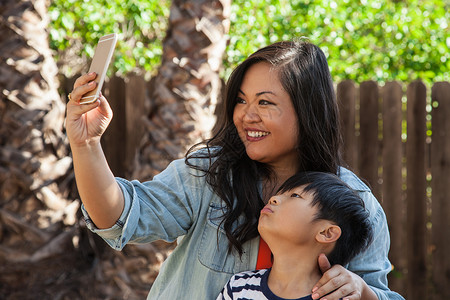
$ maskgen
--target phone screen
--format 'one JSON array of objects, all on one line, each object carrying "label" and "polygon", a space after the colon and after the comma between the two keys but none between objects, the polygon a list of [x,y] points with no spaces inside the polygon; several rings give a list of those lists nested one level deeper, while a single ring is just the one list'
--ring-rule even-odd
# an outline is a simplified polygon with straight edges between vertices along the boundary
[{"label": "phone screen", "polygon": [[98,75],[94,80],[98,83],[94,90],[87,93],[81,98],[80,103],[85,104],[91,103],[97,100],[101,91],[103,83],[105,79],[107,70],[112,57],[117,40],[117,34],[110,34],[100,38],[95,51],[90,67],[89,72],[94,72]]}]

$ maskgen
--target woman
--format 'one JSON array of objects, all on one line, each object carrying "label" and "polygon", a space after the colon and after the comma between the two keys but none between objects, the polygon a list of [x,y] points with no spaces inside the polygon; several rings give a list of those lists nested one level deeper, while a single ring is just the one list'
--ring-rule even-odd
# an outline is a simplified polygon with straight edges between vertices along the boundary
[{"label": "woman", "polygon": [[185,160],[176,160],[151,181],[142,183],[113,177],[100,146],[100,138],[112,118],[112,112],[105,98],[89,105],[78,105],[82,95],[94,88],[95,73],[82,76],[75,83],[67,108],[67,132],[72,150],[75,173],[84,212],[89,228],[100,235],[113,248],[122,249],[127,242],[149,242],[160,239],[172,242],[180,236],[185,236],[164,264],[148,296],[152,299],[214,299],[232,274],[245,270],[253,270],[269,257],[257,232],[257,221],[261,210],[270,197],[287,178],[300,171],[321,171],[337,174],[360,194],[371,214],[375,239],[371,246],[348,264],[348,270],[338,265],[330,267],[326,258],[322,256],[319,260],[324,275],[312,291],[322,297],[326,294],[328,300],[343,298],[358,299],[402,299],[399,295],[388,290],[386,276],[391,266],[388,260],[389,236],[384,212],[368,188],[351,172],[343,168],[339,152],[341,145],[337,105],[331,78],[325,56],[317,46],[306,42],[280,42],[259,50],[238,66],[229,79],[225,103],[225,114],[219,132],[211,139],[190,150]]}]

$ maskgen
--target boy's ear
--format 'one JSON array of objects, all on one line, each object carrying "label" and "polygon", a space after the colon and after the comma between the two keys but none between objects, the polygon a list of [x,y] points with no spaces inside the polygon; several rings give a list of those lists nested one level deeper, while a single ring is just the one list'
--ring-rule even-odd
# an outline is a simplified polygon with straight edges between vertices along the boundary
[{"label": "boy's ear", "polygon": [[341,235],[341,229],[339,226],[332,224],[327,224],[321,231],[316,234],[316,240],[320,243],[331,243],[337,241]]}]

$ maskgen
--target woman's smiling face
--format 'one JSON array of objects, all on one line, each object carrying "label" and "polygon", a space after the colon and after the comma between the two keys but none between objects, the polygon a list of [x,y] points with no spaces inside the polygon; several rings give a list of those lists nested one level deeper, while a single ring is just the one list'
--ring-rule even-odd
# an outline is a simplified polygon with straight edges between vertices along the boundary
[{"label": "woman's smiling face", "polygon": [[296,149],[298,138],[298,119],[289,94],[285,91],[279,79],[278,72],[269,63],[261,62],[253,65],[247,70],[243,79],[236,101],[237,103],[234,109],[233,120],[239,135],[246,148],[247,155],[253,160],[271,165],[272,167],[291,168],[296,168],[298,164],[298,153]]}]

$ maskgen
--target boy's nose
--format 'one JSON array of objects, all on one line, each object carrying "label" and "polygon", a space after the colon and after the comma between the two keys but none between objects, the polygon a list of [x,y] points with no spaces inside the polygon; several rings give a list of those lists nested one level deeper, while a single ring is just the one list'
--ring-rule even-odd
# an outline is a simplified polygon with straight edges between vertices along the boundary
[{"label": "boy's nose", "polygon": [[269,204],[274,205],[278,205],[280,203],[280,199],[278,199],[277,194],[276,196],[272,196],[269,200]]}]

